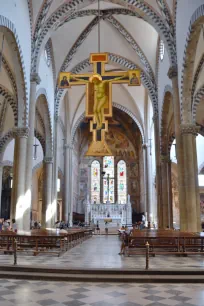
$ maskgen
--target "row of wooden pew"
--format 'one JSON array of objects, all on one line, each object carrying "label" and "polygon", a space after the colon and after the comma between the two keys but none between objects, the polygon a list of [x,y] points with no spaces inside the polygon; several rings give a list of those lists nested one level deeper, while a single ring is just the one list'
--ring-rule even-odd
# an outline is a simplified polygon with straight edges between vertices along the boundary
[{"label": "row of wooden pew", "polygon": [[204,254],[204,232],[198,233],[193,233],[167,230],[163,231],[159,230],[143,230],[141,231],[136,231],[132,233],[128,238],[128,244],[126,245],[125,252],[126,255],[140,255],[145,253],[147,246],[147,241],[149,246],[149,254],[153,256],[161,254],[162,255],[167,255],[171,254],[178,255],[183,255],[183,256],[195,254]]},{"label": "row of wooden pew", "polygon": [[32,230],[26,233],[22,232],[16,233],[8,231],[2,232],[0,234],[0,251],[6,254],[16,252],[14,251],[21,252],[31,253],[36,256],[41,253],[48,254],[56,254],[59,256],[70,248],[92,236],[92,228],[87,228],[83,229],[79,228],[72,228],[74,229],[62,230]]}]

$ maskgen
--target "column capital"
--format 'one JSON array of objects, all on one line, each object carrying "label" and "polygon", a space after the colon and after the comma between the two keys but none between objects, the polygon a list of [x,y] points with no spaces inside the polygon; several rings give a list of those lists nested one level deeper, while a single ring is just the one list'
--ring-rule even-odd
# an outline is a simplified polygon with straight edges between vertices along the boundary
[{"label": "column capital", "polygon": [[171,160],[169,156],[170,155],[162,154],[161,154],[160,158],[162,163],[169,163]]},{"label": "column capital", "polygon": [[73,145],[70,143],[66,144],[64,146],[65,149],[73,149]]},{"label": "column capital", "polygon": [[169,69],[167,74],[170,79],[172,79],[178,76],[178,72],[177,65],[173,65],[175,66],[171,66]]},{"label": "column capital", "polygon": [[197,136],[198,132],[199,134],[200,128],[200,127],[193,124],[181,124],[180,128],[181,130],[181,134],[183,135],[187,134],[191,134]]},{"label": "column capital", "polygon": [[39,85],[41,81],[41,80],[38,73],[31,73],[30,76],[30,82],[34,83],[38,83],[36,84]]},{"label": "column capital", "polygon": [[22,128],[17,128],[15,129],[16,133],[16,136],[21,138],[25,137],[23,138],[28,138],[29,132],[29,128],[27,127],[20,127]]},{"label": "column capital", "polygon": [[52,164],[53,162],[53,157],[44,157],[44,161],[43,159],[44,163],[48,164]]}]

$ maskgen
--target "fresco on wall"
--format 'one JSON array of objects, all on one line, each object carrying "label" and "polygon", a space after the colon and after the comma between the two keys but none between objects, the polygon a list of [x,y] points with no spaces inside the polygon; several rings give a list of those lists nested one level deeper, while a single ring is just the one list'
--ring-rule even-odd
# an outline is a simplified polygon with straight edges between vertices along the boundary
[{"label": "fresco on wall", "polygon": [[201,215],[201,221],[204,222],[204,193],[203,193],[201,194],[200,195],[200,201]]}]

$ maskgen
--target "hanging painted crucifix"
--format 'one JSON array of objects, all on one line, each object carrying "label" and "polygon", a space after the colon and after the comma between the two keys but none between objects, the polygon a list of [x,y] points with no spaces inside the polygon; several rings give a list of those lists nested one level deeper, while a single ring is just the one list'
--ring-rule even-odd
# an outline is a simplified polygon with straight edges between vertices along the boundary
[{"label": "hanging painted crucifix", "polygon": [[108,63],[108,53],[92,53],[90,56],[90,63],[93,64],[93,73],[81,74],[74,74],[67,72],[60,72],[58,87],[63,89],[78,85],[86,85],[86,117],[90,119],[90,130],[93,134],[93,138],[86,154],[86,156],[109,156],[113,155],[105,140],[105,134],[108,130],[108,121],[105,119],[112,117],[112,84],[122,84],[127,83],[131,86],[140,86],[141,82],[140,77],[140,70],[133,70],[117,72],[109,72],[105,71],[105,64]]}]

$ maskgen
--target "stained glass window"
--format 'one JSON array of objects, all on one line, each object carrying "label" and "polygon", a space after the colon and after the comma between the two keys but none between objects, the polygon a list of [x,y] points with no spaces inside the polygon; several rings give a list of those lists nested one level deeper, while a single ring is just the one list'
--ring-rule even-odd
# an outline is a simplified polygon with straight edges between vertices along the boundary
[{"label": "stained glass window", "polygon": [[96,160],[92,162],[91,167],[91,203],[93,204],[97,203],[96,204],[100,203],[100,163]]},{"label": "stained glass window", "polygon": [[110,201],[110,203],[114,203],[115,202],[114,189],[114,157],[112,156],[105,156],[103,159],[103,172],[105,172],[103,179],[103,202],[105,203],[108,201]]},{"label": "stained glass window", "polygon": [[117,167],[117,181],[118,187],[117,185],[118,197],[118,202],[119,204],[123,204],[127,203],[127,180],[126,165],[125,161],[122,160],[118,162]]}]

